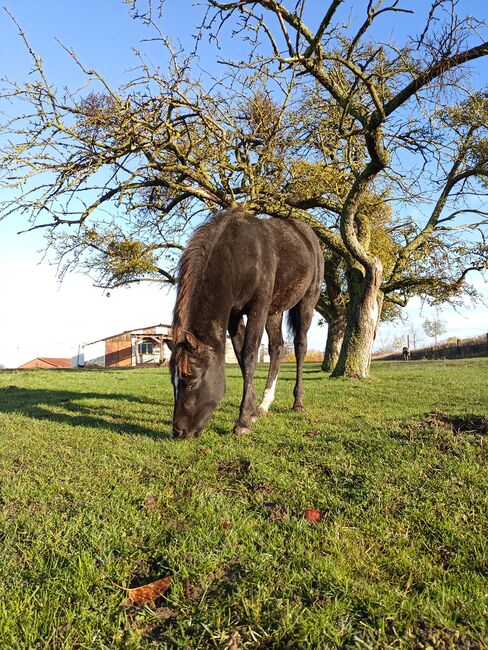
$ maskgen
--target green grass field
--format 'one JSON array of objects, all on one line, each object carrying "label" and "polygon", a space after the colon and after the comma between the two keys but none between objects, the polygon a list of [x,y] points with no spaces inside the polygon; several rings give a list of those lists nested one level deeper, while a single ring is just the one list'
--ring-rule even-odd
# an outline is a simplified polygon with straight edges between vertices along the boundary
[{"label": "green grass field", "polygon": [[[251,437],[232,436],[242,383],[237,368],[229,368],[227,395],[200,439],[174,442],[171,437],[172,392],[167,370],[47,371],[0,371],[0,648],[322,648],[486,648],[488,637],[488,359],[444,362],[374,363],[370,381],[329,380],[315,364],[305,367],[305,413],[291,413],[294,366],[282,367],[276,400],[268,416],[256,422]],[[145,606],[132,605],[125,589],[172,575],[172,586],[161,598]],[[313,524],[304,519],[305,509],[320,509],[321,522]],[[256,385],[262,390],[266,369],[259,368]]]}]

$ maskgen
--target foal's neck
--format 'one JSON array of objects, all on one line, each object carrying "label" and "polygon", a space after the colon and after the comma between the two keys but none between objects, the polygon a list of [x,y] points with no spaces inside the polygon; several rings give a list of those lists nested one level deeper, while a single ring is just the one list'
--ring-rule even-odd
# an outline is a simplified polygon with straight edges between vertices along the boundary
[{"label": "foal's neck", "polygon": [[211,346],[217,353],[225,351],[226,335],[230,313],[230,306],[225,305],[218,295],[209,295],[205,290],[200,292],[199,296],[192,305],[187,322],[187,328],[191,331],[202,341],[206,344]]},{"label": "foal's neck", "polygon": [[199,278],[194,285],[191,299],[189,302],[185,317],[185,328],[193,332],[198,339],[209,345],[218,353],[225,354],[226,335],[232,304],[228,284],[228,275],[219,265],[209,264],[205,270],[203,277]]}]

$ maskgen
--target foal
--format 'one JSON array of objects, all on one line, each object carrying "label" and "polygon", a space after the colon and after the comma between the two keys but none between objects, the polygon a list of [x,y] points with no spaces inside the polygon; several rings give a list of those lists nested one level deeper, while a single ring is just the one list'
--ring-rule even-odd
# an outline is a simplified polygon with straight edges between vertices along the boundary
[{"label": "foal", "polygon": [[[296,381],[294,391],[294,410],[302,410],[302,373],[307,334],[323,280],[323,254],[317,238],[309,227],[299,221],[258,218],[236,208],[215,214],[196,230],[182,256],[179,267],[178,288],[173,324],[173,349],[170,364],[174,395],[173,433],[175,437],[194,437],[202,431],[225,392],[225,342],[228,329],[243,377],[243,392],[239,416],[234,428],[235,433],[249,433],[250,425],[260,412],[267,412],[273,400],[281,352],[283,347],[282,330],[283,311],[289,310],[289,323],[293,332],[296,358]],[[261,339],[265,328],[269,339],[270,367],[264,396],[258,412],[253,382]]]}]

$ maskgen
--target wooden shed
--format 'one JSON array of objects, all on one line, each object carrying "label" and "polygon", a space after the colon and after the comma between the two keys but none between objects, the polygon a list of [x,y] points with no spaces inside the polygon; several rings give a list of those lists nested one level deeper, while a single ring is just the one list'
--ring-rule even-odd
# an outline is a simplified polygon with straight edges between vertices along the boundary
[{"label": "wooden shed", "polygon": [[156,366],[165,365],[169,359],[171,353],[167,342],[172,340],[172,329],[170,325],[160,324],[151,326],[117,333],[98,340],[80,345],[76,365],[88,367],[119,367],[142,366]]},{"label": "wooden shed", "polygon": [[[117,367],[158,366],[165,365],[169,360],[171,353],[168,343],[172,342],[172,326],[164,324],[159,324],[143,328],[121,332],[92,342],[80,344],[78,354],[73,360],[73,365],[80,367]],[[227,335],[226,342],[225,361],[230,364],[237,363],[230,337]],[[260,359],[263,359],[264,346],[261,346]],[[265,361],[269,360],[264,356]]]}]

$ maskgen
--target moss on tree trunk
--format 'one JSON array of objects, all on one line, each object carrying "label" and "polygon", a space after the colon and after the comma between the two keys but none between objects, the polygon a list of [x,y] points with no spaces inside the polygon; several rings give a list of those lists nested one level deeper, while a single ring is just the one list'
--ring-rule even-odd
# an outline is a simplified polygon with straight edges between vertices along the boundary
[{"label": "moss on tree trunk", "polygon": [[365,272],[357,268],[351,269],[348,273],[349,301],[347,322],[344,339],[338,361],[332,374],[333,377],[347,376],[345,377],[363,378],[368,376],[372,349],[381,313],[383,302],[383,295],[380,289],[383,276],[382,266],[379,259],[375,258],[369,269]]},{"label": "moss on tree trunk", "polygon": [[326,343],[322,365],[321,367],[324,372],[332,373],[338,361],[345,334],[346,326],[346,319],[345,314],[328,322],[328,330]]}]

